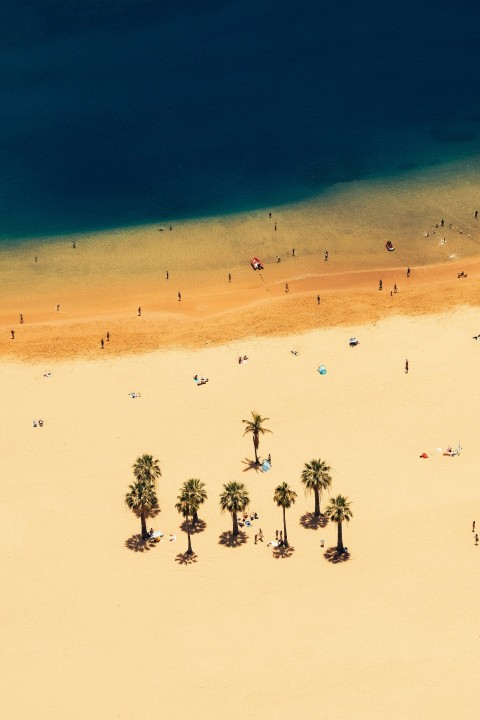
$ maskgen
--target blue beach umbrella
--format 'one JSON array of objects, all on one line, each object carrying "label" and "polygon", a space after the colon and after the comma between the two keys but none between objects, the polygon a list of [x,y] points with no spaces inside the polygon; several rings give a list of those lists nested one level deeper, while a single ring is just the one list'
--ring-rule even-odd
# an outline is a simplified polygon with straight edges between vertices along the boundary
[{"label": "blue beach umbrella", "polygon": [[319,374],[324,375],[328,372],[327,371],[324,365],[320,365],[318,369]]}]

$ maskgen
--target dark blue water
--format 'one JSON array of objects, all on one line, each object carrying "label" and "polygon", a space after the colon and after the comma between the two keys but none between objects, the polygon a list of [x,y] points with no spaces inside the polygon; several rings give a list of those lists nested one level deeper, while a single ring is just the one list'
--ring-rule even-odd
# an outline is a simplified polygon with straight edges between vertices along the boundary
[{"label": "dark blue water", "polygon": [[335,183],[398,172],[479,153],[480,135],[480,30],[475,3],[463,1],[343,2],[336,0],[169,0],[19,0],[15,3],[0,0],[0,236],[4,239],[146,223],[267,206],[316,194]]}]

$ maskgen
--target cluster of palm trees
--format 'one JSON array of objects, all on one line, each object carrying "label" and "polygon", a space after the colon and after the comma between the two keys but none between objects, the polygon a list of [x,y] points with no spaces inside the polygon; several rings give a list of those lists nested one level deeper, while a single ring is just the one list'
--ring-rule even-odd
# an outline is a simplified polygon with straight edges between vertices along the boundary
[{"label": "cluster of palm trees", "polygon": [[[141,518],[141,534],[144,541],[150,537],[147,528],[146,519],[157,514],[159,506],[156,490],[156,482],[161,473],[158,461],[152,455],[144,454],[136,460],[133,466],[135,482],[131,484],[125,498],[126,506]],[[192,478],[185,481],[181,487],[175,507],[184,520],[188,539],[187,555],[193,555],[191,540],[191,525],[198,523],[198,510],[207,498],[205,484],[197,478]],[[306,463],[301,474],[301,481],[307,494],[313,493],[315,502],[313,516],[318,519],[321,515],[320,504],[323,491],[329,489],[332,483],[331,470],[327,463],[319,458]],[[232,517],[232,534],[235,538],[239,533],[238,513],[244,513],[251,503],[245,483],[231,482],[224,485],[220,498],[220,511],[230,513]],[[331,498],[324,515],[337,525],[337,553],[345,552],[342,534],[342,526],[352,518],[351,504],[346,496],[338,495]],[[283,513],[283,546],[288,547],[286,512],[296,501],[297,493],[284,481],[275,488],[273,500]],[[258,452],[260,435],[273,432],[264,427],[264,423],[269,418],[262,418],[257,412],[251,412],[252,420],[242,420],[247,425],[244,434],[252,433],[256,464],[260,463]]]}]

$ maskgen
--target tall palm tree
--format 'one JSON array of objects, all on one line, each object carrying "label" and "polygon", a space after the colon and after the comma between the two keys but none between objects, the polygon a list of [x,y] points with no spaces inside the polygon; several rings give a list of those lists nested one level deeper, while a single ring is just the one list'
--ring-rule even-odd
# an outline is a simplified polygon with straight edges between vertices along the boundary
[{"label": "tall palm tree", "polygon": [[337,497],[330,499],[330,503],[327,507],[325,513],[330,519],[333,522],[337,523],[337,552],[343,553],[345,549],[343,545],[342,528],[343,522],[349,522],[353,516],[352,512],[350,508],[351,502],[348,501],[348,497],[337,495]]},{"label": "tall palm tree", "polygon": [[237,536],[239,532],[237,516],[237,512],[243,512],[248,506],[250,501],[246,487],[243,483],[232,482],[223,485],[224,489],[220,496],[220,504],[222,512],[226,511],[232,513],[233,527],[232,536]]},{"label": "tall palm tree", "polygon": [[192,478],[186,481],[185,481],[182,487],[182,491],[187,490],[195,496],[197,500],[197,504],[193,511],[192,521],[195,525],[198,521],[198,507],[206,501],[207,497],[207,492],[205,488],[205,484],[200,480],[196,478]]},{"label": "tall palm tree", "polygon": [[198,505],[199,505],[197,496],[187,488],[185,487],[186,483],[185,482],[181,489],[180,495],[177,498],[177,502],[175,506],[178,512],[185,518],[188,538],[188,543],[187,554],[189,555],[193,554],[191,542],[189,518],[198,510]]},{"label": "tall palm tree", "polygon": [[253,441],[254,447],[256,464],[259,464],[258,451],[260,434],[271,433],[273,432],[262,425],[262,424],[270,418],[262,418],[261,415],[251,410],[252,420],[244,420],[242,421],[246,426],[244,434],[251,433],[253,437]]},{"label": "tall palm tree", "polygon": [[332,480],[330,473],[331,469],[324,460],[318,459],[306,463],[301,475],[301,480],[305,488],[306,493],[314,492],[315,506],[314,514],[317,518],[321,515],[320,508],[320,500],[322,491],[330,487]]},{"label": "tall palm tree", "polygon": [[286,519],[286,509],[290,508],[296,501],[297,493],[290,488],[288,484],[284,482],[275,489],[274,496],[274,500],[279,507],[282,507],[283,513],[284,537],[284,546],[289,547],[287,536]]},{"label": "tall palm tree", "polygon": [[142,481],[137,479],[134,483],[129,486],[129,490],[125,497],[125,502],[128,508],[141,518],[141,532],[143,540],[147,539],[148,535],[146,523],[146,518],[159,509],[158,499],[155,490],[151,483]]},{"label": "tall palm tree", "polygon": [[154,459],[152,455],[144,454],[135,461],[133,468],[134,474],[137,480],[146,482],[154,485],[157,478],[161,476],[161,471],[157,459]]}]

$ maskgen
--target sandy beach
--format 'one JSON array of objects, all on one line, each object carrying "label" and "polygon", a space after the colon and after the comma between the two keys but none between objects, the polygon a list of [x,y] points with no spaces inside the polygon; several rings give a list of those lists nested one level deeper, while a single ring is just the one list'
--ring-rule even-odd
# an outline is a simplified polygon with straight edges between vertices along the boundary
[{"label": "sandy beach", "polygon": [[[480,521],[479,450],[476,436],[479,315],[480,237],[473,211],[479,187],[474,173],[444,167],[443,185],[427,173],[414,186],[401,180],[369,188],[353,186],[314,202],[239,216],[95,235],[30,242],[0,252],[1,269],[2,479],[0,546],[5,578],[0,659],[5,685],[5,717],[23,720],[94,717],[110,720],[157,714],[172,719],[222,717],[226,703],[234,720],[254,711],[260,718],[287,718],[324,713],[340,718],[446,718],[456,716],[460,697],[465,718],[477,716],[476,662],[479,640],[475,622],[478,553],[471,522]],[[312,523],[313,497],[305,497],[299,478],[304,465],[320,457],[333,468],[332,496],[342,493],[352,500],[353,519],[343,534],[350,553],[345,562],[332,562],[337,530],[330,522]],[[162,542],[152,546],[139,540],[140,522],[123,503],[135,460],[145,452],[159,459],[162,471],[158,486],[161,513],[149,523],[165,534]],[[192,537],[194,560],[186,563],[187,540],[174,504],[181,484],[193,476],[205,482],[209,498],[200,512],[202,523]],[[225,482],[245,481],[257,519],[232,548],[230,516],[220,514],[219,495]],[[264,474],[252,465],[253,447],[242,422],[254,410],[267,418],[272,434],[261,439],[260,456],[272,455],[272,469]],[[299,496],[286,516],[291,550],[277,551],[267,545],[282,527],[281,511],[273,504],[274,488],[287,481]],[[248,262],[254,253],[265,261],[264,272],[254,272]],[[456,458],[443,455],[447,445],[461,449]],[[196,386],[194,374],[209,377],[207,385]],[[396,244],[393,254],[385,251],[386,236]],[[265,542],[256,544],[253,537],[261,527]]]},{"label": "sandy beach", "polygon": [[[477,469],[480,459],[476,434],[478,343],[471,338],[478,333],[478,310],[465,308],[435,316],[391,318],[367,325],[331,328],[277,338],[255,338],[197,350],[173,350],[120,358],[28,363],[2,361],[3,490],[0,539],[4,571],[2,667],[5,686],[5,718],[129,718],[144,714],[203,718],[220,717],[227,702],[233,719],[253,710],[263,718],[284,718],[322,711],[343,718],[453,717],[461,697],[464,717],[473,718],[479,710],[476,689],[478,642],[474,608],[478,596],[477,555],[471,525],[480,507]],[[336,527],[308,528],[314,498],[304,496],[299,478],[304,463],[316,456],[326,460],[333,469],[332,494],[343,493],[351,499],[354,518],[343,534],[351,559],[334,565],[323,555],[336,541]],[[158,484],[161,512],[151,524],[178,539],[146,549],[137,541],[141,523],[123,506],[134,460],[145,451],[158,457],[163,472]],[[224,482],[245,481],[258,519],[239,548],[221,544],[232,520],[219,512],[218,497]],[[180,485],[191,476],[205,481],[209,497],[199,513],[205,528],[191,537],[196,561],[185,566],[186,538],[173,505]],[[281,526],[281,514],[272,501],[275,486],[287,480],[299,495],[287,517],[291,554],[278,556],[267,544]],[[250,467],[254,449],[241,424],[253,409],[266,416],[273,434],[261,439],[260,456],[272,455],[272,471],[263,474]],[[437,449],[461,443],[461,456],[449,458]],[[192,378],[195,373],[208,375],[209,384],[197,388]],[[254,532],[261,526],[266,542],[254,545]],[[352,334],[361,341],[355,349],[347,344]],[[325,377],[316,372],[321,362],[328,368]],[[238,355],[248,355],[248,363],[238,365]],[[44,426],[34,428],[31,420],[41,418]]]}]

